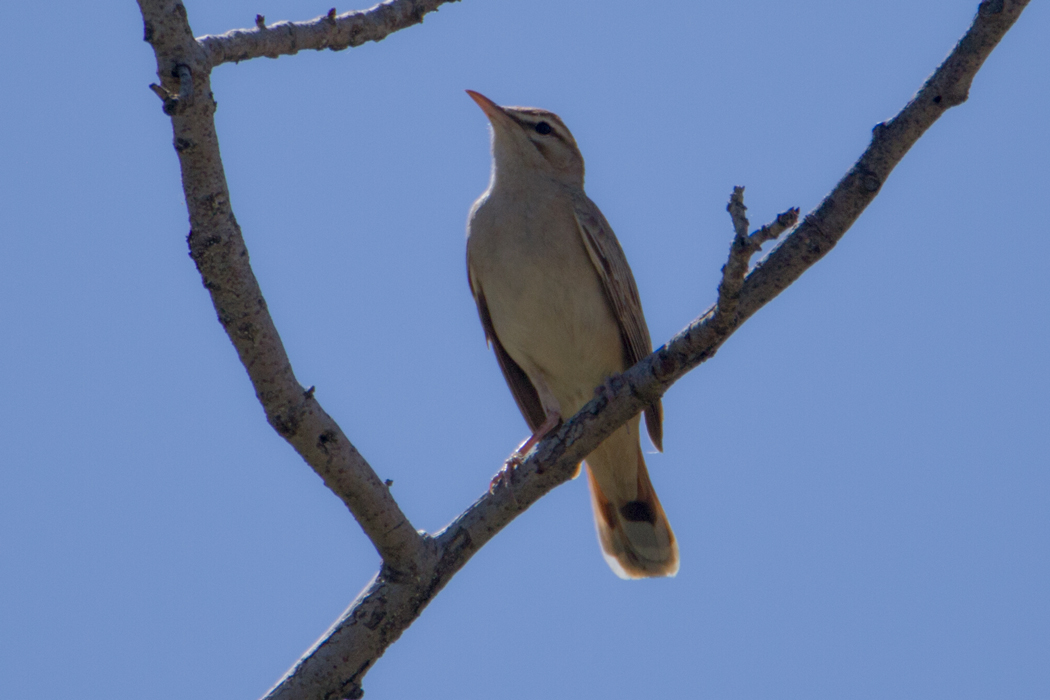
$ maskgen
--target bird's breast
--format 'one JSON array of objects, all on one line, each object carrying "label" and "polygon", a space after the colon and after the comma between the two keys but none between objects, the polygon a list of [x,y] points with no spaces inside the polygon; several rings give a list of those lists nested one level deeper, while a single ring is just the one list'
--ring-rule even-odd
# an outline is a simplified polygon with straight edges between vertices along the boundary
[{"label": "bird's breast", "polygon": [[573,411],[591,396],[594,388],[608,375],[625,369],[620,331],[600,281],[582,241],[569,196],[514,197],[492,192],[473,210],[468,229],[468,258],[471,272],[484,295],[497,338],[510,355],[530,376],[539,371],[558,394],[564,409]]}]

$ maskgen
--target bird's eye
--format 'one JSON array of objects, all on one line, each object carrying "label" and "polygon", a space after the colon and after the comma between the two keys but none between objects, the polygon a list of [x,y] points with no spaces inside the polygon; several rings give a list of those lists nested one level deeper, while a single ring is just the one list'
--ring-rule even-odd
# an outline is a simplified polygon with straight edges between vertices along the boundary
[{"label": "bird's eye", "polygon": [[541,121],[535,125],[535,131],[542,135],[549,135],[552,131],[552,127],[546,121]]}]

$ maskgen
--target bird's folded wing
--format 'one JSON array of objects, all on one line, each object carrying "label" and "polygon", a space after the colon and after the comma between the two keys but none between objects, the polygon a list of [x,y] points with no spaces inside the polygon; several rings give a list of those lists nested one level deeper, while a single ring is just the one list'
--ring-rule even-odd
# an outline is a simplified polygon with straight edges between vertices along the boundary
[{"label": "bird's folded wing", "polygon": [[468,262],[468,278],[486,338],[494,349],[500,368],[520,410],[533,434],[544,422],[546,415],[537,391],[526,374],[505,350],[496,334],[482,289],[472,274]]},{"label": "bird's folded wing", "polygon": [[[648,355],[653,350],[635,281],[622,249],[609,224],[597,206],[583,194],[574,199],[574,211],[581,237],[604,288],[618,322],[629,366],[633,365]],[[662,450],[662,407],[659,399],[646,409],[646,424],[651,440],[658,450]]]}]

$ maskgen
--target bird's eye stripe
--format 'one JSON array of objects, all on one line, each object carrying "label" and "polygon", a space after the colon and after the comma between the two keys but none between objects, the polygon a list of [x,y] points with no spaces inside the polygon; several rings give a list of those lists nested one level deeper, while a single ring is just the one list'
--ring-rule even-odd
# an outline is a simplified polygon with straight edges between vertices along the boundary
[{"label": "bird's eye stripe", "polygon": [[[509,116],[517,122],[522,128],[528,132],[535,132],[541,135],[550,137],[565,142],[565,138],[560,131],[555,128],[552,123],[546,120],[542,120],[538,122],[534,122],[530,119],[511,113]],[[541,124],[545,124],[546,128],[542,131],[538,130]],[[532,114],[528,116],[535,118]]]}]

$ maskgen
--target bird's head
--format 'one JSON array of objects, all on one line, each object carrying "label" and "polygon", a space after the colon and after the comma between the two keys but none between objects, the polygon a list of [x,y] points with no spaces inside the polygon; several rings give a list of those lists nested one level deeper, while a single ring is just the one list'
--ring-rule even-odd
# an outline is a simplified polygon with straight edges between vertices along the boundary
[{"label": "bird's head", "polygon": [[573,137],[558,115],[538,108],[500,106],[485,96],[468,89],[467,94],[478,104],[490,121],[492,128],[492,149],[496,170],[501,173],[501,177],[523,177],[529,173],[535,173],[582,189],[584,176],[584,160]]}]

